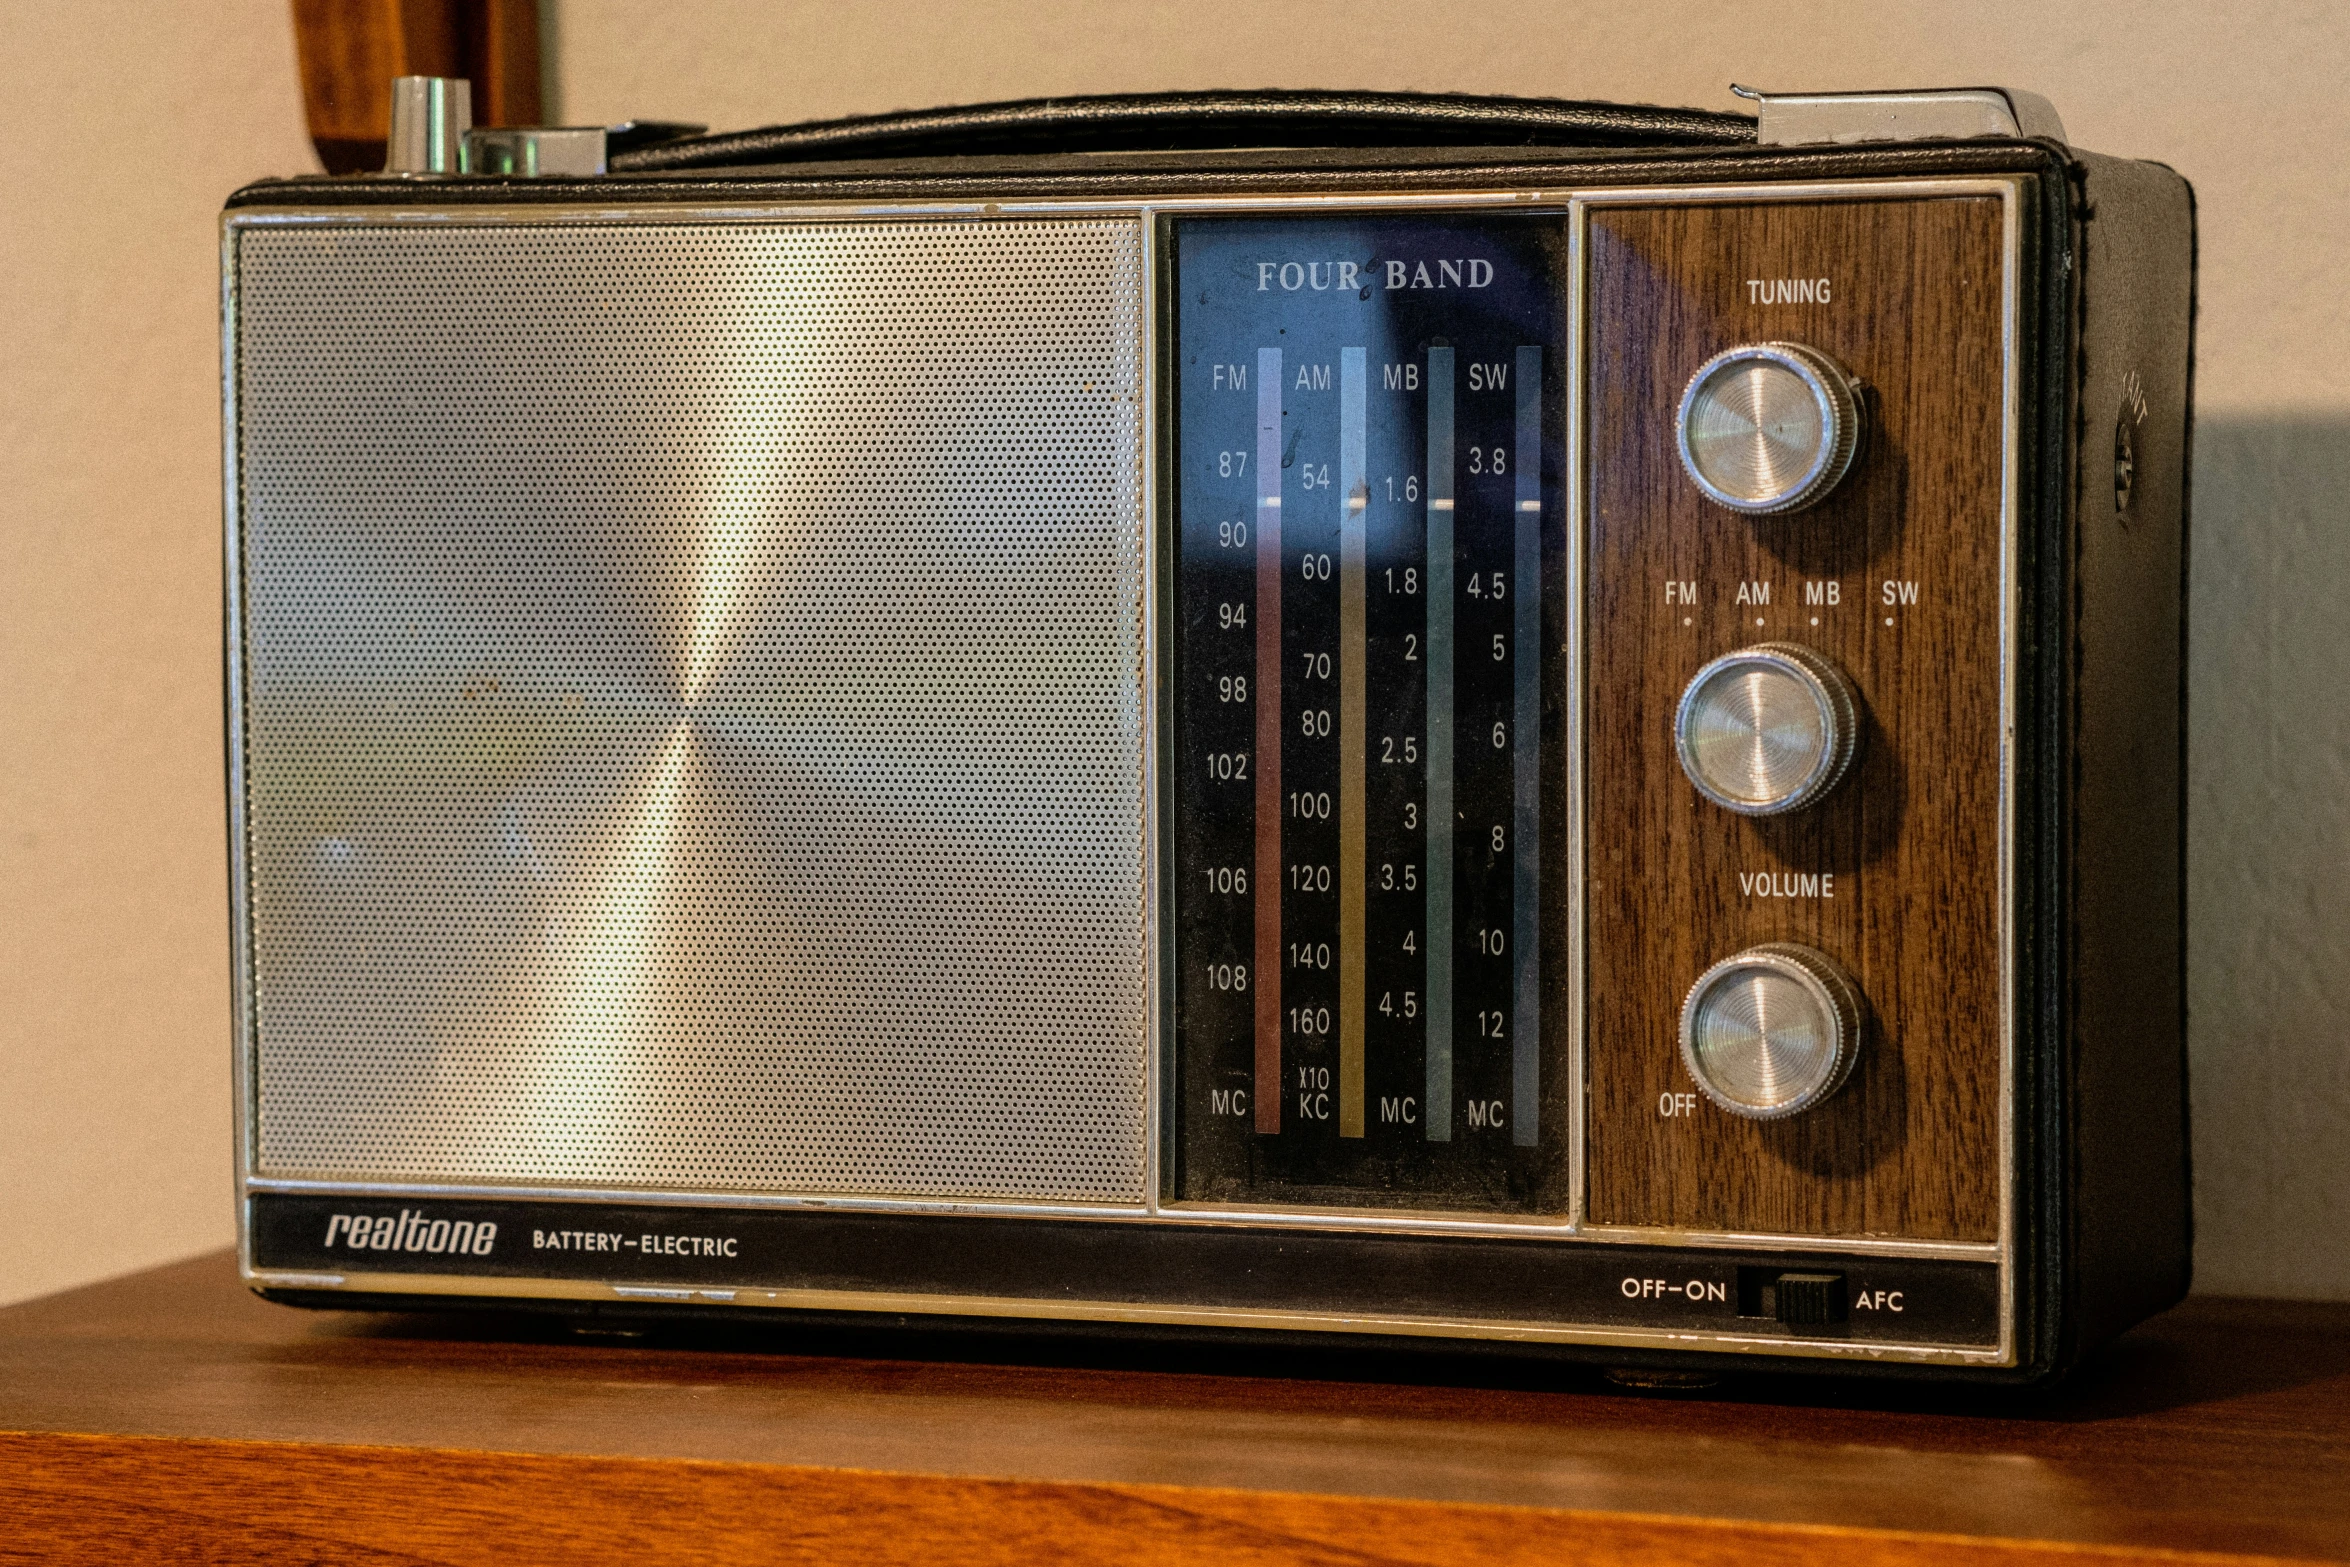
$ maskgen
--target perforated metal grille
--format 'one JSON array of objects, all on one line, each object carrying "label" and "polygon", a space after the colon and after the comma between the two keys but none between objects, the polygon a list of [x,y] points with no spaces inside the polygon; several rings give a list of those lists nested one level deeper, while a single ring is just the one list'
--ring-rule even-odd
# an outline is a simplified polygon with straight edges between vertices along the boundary
[{"label": "perforated metal grille", "polygon": [[246,815],[261,1174],[1127,1202],[1143,1195],[1146,1021],[1139,227],[1123,220],[677,226],[299,227],[247,229],[237,245]]}]

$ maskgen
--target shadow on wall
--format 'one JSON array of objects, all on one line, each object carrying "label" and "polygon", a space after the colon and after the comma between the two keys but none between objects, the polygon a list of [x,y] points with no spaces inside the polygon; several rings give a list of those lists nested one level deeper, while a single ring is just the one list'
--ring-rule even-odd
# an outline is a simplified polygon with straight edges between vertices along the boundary
[{"label": "shadow on wall", "polygon": [[2189,992],[2199,1292],[2350,1298],[2350,418],[2221,416],[2197,422],[2190,596]]}]

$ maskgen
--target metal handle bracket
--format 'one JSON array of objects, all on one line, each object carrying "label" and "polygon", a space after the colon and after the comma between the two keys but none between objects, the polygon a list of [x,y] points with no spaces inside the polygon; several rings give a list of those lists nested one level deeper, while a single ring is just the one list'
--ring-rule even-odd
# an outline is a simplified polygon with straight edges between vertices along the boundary
[{"label": "metal handle bracket", "polygon": [[2065,129],[2052,103],[2038,94],[2009,88],[1987,87],[1901,91],[1773,93],[1733,84],[1732,91],[1758,106],[1758,143],[1767,146],[1984,138],[2066,140]]}]

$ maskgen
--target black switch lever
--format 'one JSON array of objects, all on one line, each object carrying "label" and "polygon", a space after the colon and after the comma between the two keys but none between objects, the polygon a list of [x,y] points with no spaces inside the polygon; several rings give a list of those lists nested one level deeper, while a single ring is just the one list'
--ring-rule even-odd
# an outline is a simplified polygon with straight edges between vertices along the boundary
[{"label": "black switch lever", "polygon": [[1766,1266],[1749,1266],[1738,1269],[1738,1308],[1741,1316],[1773,1319],[1792,1327],[1815,1327],[1845,1322],[1848,1311],[1848,1293],[1845,1275],[1836,1273],[1787,1271]]},{"label": "black switch lever", "polygon": [[1847,1297],[1844,1277],[1839,1273],[1780,1273],[1774,1283],[1774,1316],[1783,1324],[1800,1327],[1843,1322],[1847,1315]]}]

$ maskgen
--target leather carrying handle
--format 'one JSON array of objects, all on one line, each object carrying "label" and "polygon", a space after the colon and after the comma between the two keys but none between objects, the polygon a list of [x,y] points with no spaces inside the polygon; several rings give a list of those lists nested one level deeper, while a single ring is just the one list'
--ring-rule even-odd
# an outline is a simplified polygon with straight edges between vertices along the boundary
[{"label": "leather carrying handle", "polygon": [[1573,147],[1753,145],[1757,122],[1743,115],[1568,100],[1467,95],[1263,90],[1084,96],[1027,100],[795,124],[665,142],[613,155],[614,172],[721,168],[840,160],[1062,152],[1211,150],[1262,147],[1552,146]]}]

